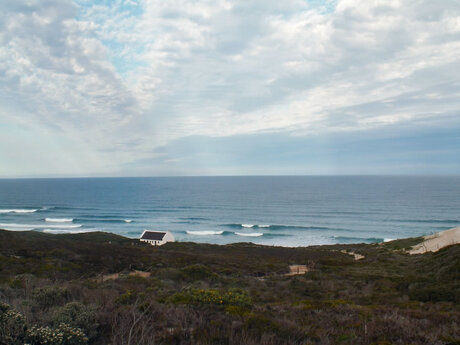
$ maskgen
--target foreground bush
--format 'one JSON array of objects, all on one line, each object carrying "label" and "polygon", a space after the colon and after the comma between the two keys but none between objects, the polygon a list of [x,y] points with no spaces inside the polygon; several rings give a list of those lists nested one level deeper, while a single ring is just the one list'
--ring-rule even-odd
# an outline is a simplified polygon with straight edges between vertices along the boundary
[{"label": "foreground bush", "polygon": [[66,324],[72,327],[78,328],[82,330],[86,335],[90,339],[94,338],[97,334],[97,329],[98,325],[96,319],[96,315],[95,308],[91,307],[79,302],[70,302],[64,306],[57,309],[55,313],[53,318],[53,322],[55,325]]},{"label": "foreground bush", "polygon": [[24,316],[18,312],[14,310],[8,305],[0,302],[0,345],[22,345],[25,333],[26,326]]}]

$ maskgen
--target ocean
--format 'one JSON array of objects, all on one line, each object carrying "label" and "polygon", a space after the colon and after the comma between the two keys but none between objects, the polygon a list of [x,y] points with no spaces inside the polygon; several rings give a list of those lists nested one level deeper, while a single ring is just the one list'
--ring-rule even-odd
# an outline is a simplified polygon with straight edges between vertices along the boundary
[{"label": "ocean", "polygon": [[222,244],[238,242],[250,242],[268,245],[291,246],[343,243],[370,243],[434,233],[460,225],[460,177],[313,176],[273,177],[180,177],[122,178],[8,179],[0,179],[0,228],[14,231],[31,230],[56,234],[95,231],[105,231],[136,238],[146,229],[172,232],[177,241],[189,241]]}]

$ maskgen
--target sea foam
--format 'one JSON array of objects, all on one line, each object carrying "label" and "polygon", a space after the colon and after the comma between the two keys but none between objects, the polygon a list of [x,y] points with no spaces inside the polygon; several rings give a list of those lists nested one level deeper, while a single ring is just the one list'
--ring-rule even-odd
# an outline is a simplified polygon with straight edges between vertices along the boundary
[{"label": "sea foam", "polygon": [[235,232],[235,234],[239,236],[250,237],[258,237],[263,236],[263,233],[245,233]]},{"label": "sea foam", "polygon": [[0,224],[0,228],[7,230],[23,230],[28,231],[26,230],[41,229],[47,228],[62,229],[70,229],[79,228],[83,225],[78,224],[66,225],[61,225],[39,224],[26,224],[6,223],[2,223],[4,224]]},{"label": "sea foam", "polygon": [[223,231],[186,231],[187,234],[194,235],[202,235],[200,236],[209,235],[219,235],[223,234]]},{"label": "sea foam", "polygon": [[0,214],[5,213],[33,213],[38,211],[38,209],[0,209]]},{"label": "sea foam", "polygon": [[73,218],[45,218],[45,221],[48,222],[64,223],[68,222],[72,222],[73,220]]},{"label": "sea foam", "polygon": [[56,234],[75,234],[91,232],[98,231],[96,230],[87,229],[85,230],[74,230],[56,229],[43,229],[44,234],[45,233]]}]

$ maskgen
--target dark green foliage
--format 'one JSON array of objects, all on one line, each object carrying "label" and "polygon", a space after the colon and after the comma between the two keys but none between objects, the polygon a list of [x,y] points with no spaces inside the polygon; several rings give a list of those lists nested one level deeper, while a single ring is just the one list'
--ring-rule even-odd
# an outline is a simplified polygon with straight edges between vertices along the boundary
[{"label": "dark green foliage", "polygon": [[192,265],[184,267],[181,271],[183,272],[185,279],[190,280],[188,281],[205,280],[215,277],[215,276],[206,266],[198,264],[194,264],[196,265]]},{"label": "dark green foliage", "polygon": [[404,249],[407,250],[416,245],[422,242],[423,242],[424,238],[422,237],[417,237],[415,238],[401,239],[388,242],[384,243],[384,246],[389,249],[396,250],[400,250]]},{"label": "dark green foliage", "polygon": [[72,327],[81,329],[86,335],[90,339],[96,337],[97,333],[98,324],[96,318],[96,311],[94,307],[85,305],[85,304],[78,302],[71,302],[59,308],[54,312],[53,319],[53,323],[57,326],[61,324],[66,324]]},{"label": "dark green foliage", "polygon": [[22,345],[25,334],[26,327],[25,320],[24,316],[13,309],[8,305],[0,302],[0,345]]},{"label": "dark green foliage", "polygon": [[62,305],[70,300],[70,291],[66,288],[55,286],[48,286],[44,287],[37,288],[32,292],[32,298],[39,307],[43,309],[47,309],[53,307]]},{"label": "dark green foliage", "polygon": [[117,304],[121,304],[128,305],[132,304],[137,300],[139,299],[139,294],[132,290],[127,290],[127,291],[116,298],[115,301]]},{"label": "dark green foliage", "polygon": [[225,306],[236,306],[248,308],[252,305],[252,299],[243,291],[238,289],[234,289],[227,291],[220,291],[213,289],[191,289],[173,295],[168,299],[171,303],[194,304],[211,304]]}]

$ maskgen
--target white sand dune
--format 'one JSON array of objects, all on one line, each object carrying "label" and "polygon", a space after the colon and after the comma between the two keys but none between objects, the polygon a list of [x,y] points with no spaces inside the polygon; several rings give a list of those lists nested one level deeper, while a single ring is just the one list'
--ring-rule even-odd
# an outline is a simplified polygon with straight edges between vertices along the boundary
[{"label": "white sand dune", "polygon": [[423,237],[425,239],[422,243],[415,245],[410,251],[409,249],[409,254],[422,254],[428,252],[435,252],[445,247],[456,244],[460,243],[460,226],[452,229],[447,230],[431,235]]}]

